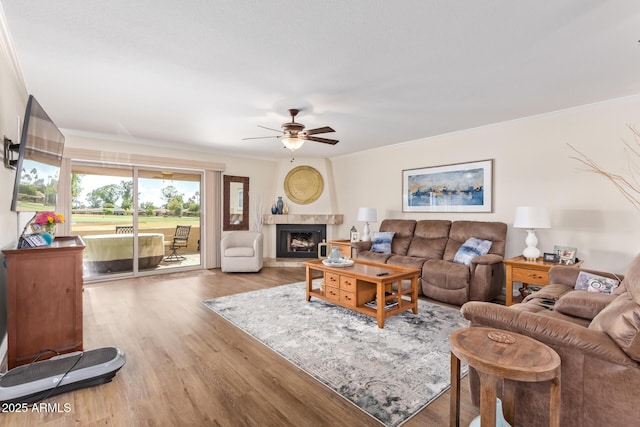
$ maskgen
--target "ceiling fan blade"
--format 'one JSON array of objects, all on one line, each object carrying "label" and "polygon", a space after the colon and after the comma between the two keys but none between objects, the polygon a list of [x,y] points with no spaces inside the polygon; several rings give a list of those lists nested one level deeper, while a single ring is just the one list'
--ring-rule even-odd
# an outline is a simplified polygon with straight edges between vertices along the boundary
[{"label": "ceiling fan blade", "polygon": [[280,138],[280,136],[265,136],[263,137],[256,137],[242,138],[242,140],[246,140],[261,139],[265,139]]},{"label": "ceiling fan blade", "polygon": [[260,125],[258,125],[258,127],[273,131],[282,133],[283,131],[280,129],[275,129],[267,127]]},{"label": "ceiling fan blade", "polygon": [[318,137],[310,136],[308,136],[304,138],[304,139],[312,141],[324,143],[334,145],[338,143],[340,141],[338,140],[330,139]]},{"label": "ceiling fan blade", "polygon": [[323,133],[335,132],[335,130],[328,126],[323,127],[314,129],[308,130],[306,132],[307,135],[311,135]]}]

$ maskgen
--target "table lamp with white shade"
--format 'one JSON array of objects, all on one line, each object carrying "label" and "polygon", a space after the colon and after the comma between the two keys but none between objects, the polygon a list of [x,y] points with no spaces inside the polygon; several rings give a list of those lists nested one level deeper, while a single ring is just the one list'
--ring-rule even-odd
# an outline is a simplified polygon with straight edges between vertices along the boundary
[{"label": "table lamp with white shade", "polygon": [[543,207],[525,206],[527,207],[517,207],[513,228],[522,228],[527,229],[527,236],[525,242],[527,245],[523,252],[525,259],[529,261],[535,261],[540,255],[540,251],[536,246],[538,242],[537,238],[535,234],[535,229],[551,228],[550,221],[550,217],[547,209]]},{"label": "table lamp with white shade", "polygon": [[358,211],[357,221],[364,221],[365,223],[363,231],[363,234],[361,238],[364,241],[371,241],[371,236],[369,222],[377,222],[377,208],[360,207]]}]

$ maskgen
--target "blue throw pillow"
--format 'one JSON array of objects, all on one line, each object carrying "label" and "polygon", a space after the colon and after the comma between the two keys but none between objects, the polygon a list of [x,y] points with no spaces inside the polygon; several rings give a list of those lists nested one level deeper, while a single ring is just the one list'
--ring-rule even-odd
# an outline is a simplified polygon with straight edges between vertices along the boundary
[{"label": "blue throw pillow", "polygon": [[469,238],[459,249],[456,254],[453,261],[457,263],[468,265],[470,264],[472,259],[478,256],[482,255],[487,254],[491,247],[492,243],[491,241],[474,238]]},{"label": "blue throw pillow", "polygon": [[375,232],[372,239],[372,245],[370,251],[380,253],[387,254],[391,254],[391,245],[393,237],[395,233],[393,232]]}]

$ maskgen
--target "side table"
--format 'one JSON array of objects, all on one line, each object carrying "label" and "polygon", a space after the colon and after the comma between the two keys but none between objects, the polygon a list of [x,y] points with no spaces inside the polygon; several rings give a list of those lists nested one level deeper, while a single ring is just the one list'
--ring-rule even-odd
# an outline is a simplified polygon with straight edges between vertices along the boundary
[{"label": "side table", "polygon": [[351,245],[351,241],[347,239],[342,240],[331,240],[329,243],[330,247],[329,248],[329,252],[331,251],[332,247],[337,246],[340,253],[344,256],[351,258],[355,258],[355,249]]},{"label": "side table", "polygon": [[[497,389],[501,381],[505,379],[528,382],[550,381],[550,427],[560,427],[560,371],[561,361],[559,355],[552,349],[546,345],[529,337],[519,334],[486,327],[469,327],[455,330],[450,337],[451,360],[450,425],[458,427],[460,420],[460,361],[464,362],[477,370],[480,380],[480,401],[481,427],[496,426],[496,405]],[[513,383],[509,381],[503,384],[503,406],[507,422],[514,426],[515,405]]]},{"label": "side table", "polygon": [[[506,294],[505,305],[509,306],[513,304],[513,282],[518,282],[546,287],[549,283],[549,277],[548,273],[551,268],[560,264],[553,262],[545,262],[542,256],[534,261],[528,261],[521,255],[516,257],[504,260],[503,263],[506,268]],[[584,261],[580,260],[573,264],[569,267],[579,267]]]}]

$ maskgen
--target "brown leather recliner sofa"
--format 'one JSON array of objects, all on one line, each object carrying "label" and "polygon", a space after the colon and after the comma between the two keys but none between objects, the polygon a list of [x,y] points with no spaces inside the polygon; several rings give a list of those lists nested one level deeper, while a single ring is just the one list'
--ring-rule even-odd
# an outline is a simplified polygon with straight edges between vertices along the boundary
[{"label": "brown leather recliner sofa", "polygon": [[[353,245],[357,248],[357,257],[366,260],[421,269],[419,293],[427,297],[452,304],[459,305],[472,300],[489,301],[501,294],[504,280],[502,261],[504,257],[507,231],[507,224],[499,222],[429,220],[385,219],[380,226],[380,232],[394,232],[390,254],[370,252],[372,242],[358,242]],[[458,249],[471,237],[492,241],[489,253],[473,258],[469,265],[453,262]]]},{"label": "brown leather recliner sofa", "polygon": [[[634,260],[624,276],[564,266],[553,267],[549,272],[550,285],[529,296],[521,303],[508,307],[488,303],[470,302],[462,306],[461,311],[472,327],[477,326],[493,327],[526,335],[546,344],[555,350],[561,359],[561,426],[584,427],[623,426],[639,425],[638,394],[640,387],[640,256]],[[518,426],[548,426],[549,383],[515,383],[515,421]],[[603,276],[624,278],[612,295],[597,293],[574,289],[579,271],[587,271]],[[470,368],[470,379],[472,399],[475,404],[479,404],[479,385],[477,373]],[[556,301],[552,308],[543,308],[544,300]]]}]

